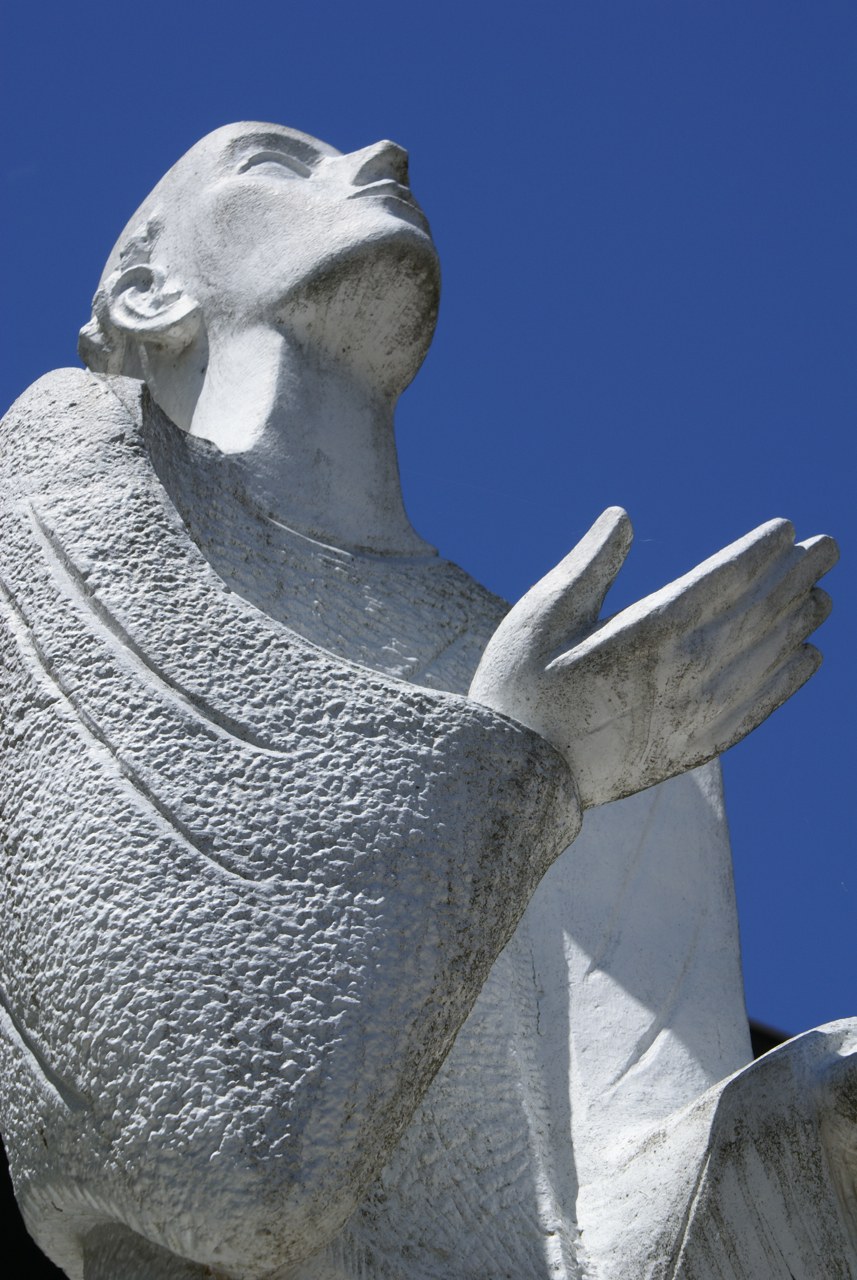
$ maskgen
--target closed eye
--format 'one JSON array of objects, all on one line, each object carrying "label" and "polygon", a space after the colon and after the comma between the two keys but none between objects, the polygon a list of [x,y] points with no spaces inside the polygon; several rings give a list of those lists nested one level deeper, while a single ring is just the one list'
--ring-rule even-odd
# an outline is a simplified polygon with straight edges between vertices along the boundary
[{"label": "closed eye", "polygon": [[305,178],[311,177],[312,170],[306,165],[295,157],[278,150],[264,150],[255,153],[244,159],[238,167],[237,172],[244,173],[262,166],[275,166],[279,172],[279,176],[288,177],[295,176]]}]

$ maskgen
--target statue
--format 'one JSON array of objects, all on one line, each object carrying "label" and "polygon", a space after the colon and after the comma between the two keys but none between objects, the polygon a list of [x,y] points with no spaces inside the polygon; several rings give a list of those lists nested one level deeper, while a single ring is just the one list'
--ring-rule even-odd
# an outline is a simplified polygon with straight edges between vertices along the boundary
[{"label": "statue", "polygon": [[244,123],[215,130],[176,164],[133,216],[107,263],[80,346],[88,370],[57,370],[28,390],[4,420],[1,562],[4,888],[0,937],[0,1122],[21,1207],[34,1238],[72,1280],[264,1280],[466,1280],[815,1275],[853,1274],[853,1026],[846,1022],[809,1034],[750,1068],[726,830],[716,758],[806,682],[820,659],[805,641],[830,608],[816,582],[836,559],[827,537],[796,544],[789,523],[775,520],[615,618],[600,619],[603,599],[631,544],[626,514],[606,511],[578,546],[512,610],[434,552],[409,525],[399,487],[392,413],[432,339],[439,279],[428,223],[407,186],[407,154],[388,141],[347,156],[290,128]]}]

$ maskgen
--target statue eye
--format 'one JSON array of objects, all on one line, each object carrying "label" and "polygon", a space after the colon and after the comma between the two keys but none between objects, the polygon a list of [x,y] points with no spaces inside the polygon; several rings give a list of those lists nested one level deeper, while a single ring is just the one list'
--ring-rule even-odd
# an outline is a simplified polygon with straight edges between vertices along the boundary
[{"label": "statue eye", "polygon": [[238,167],[238,174],[260,169],[265,173],[272,176],[289,178],[296,177],[307,178],[311,176],[311,169],[295,157],[280,151],[265,150],[255,153],[244,159]]}]

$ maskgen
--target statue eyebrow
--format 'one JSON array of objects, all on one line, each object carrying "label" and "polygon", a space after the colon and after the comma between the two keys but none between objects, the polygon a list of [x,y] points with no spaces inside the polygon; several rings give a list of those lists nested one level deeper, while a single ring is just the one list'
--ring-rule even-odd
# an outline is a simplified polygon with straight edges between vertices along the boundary
[{"label": "statue eyebrow", "polygon": [[229,160],[239,160],[247,157],[249,153],[261,150],[281,154],[302,164],[312,166],[318,163],[325,153],[309,144],[299,139],[272,133],[258,133],[240,138],[229,146],[226,153]]},{"label": "statue eyebrow", "polygon": [[237,167],[239,173],[243,173],[255,165],[270,161],[274,161],[288,168],[300,176],[309,177],[312,172],[312,166],[305,163],[283,148],[255,147],[246,152]]}]

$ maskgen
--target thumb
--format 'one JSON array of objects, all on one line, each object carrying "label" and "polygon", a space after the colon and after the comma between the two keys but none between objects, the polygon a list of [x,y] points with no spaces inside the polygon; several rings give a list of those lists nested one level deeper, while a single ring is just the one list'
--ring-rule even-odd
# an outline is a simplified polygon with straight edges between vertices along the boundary
[{"label": "thumb", "polygon": [[577,635],[590,629],[597,620],[605,597],[627,556],[633,537],[633,530],[627,513],[620,507],[611,507],[604,512],[567,556],[532,588],[515,607],[515,613],[525,605],[530,627],[543,653],[560,646],[566,647]]},{"label": "thumb", "polygon": [[557,649],[565,649],[591,630],[598,617],[604,597],[625,560],[634,533],[625,510],[614,506],[605,511],[576,546],[561,562],[530,589],[505,617],[489,641],[471,684],[470,697],[527,722],[518,705],[518,695],[526,691],[526,682],[520,683],[522,673],[543,670]]}]

